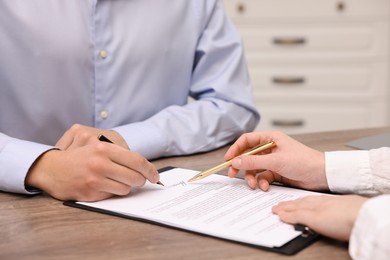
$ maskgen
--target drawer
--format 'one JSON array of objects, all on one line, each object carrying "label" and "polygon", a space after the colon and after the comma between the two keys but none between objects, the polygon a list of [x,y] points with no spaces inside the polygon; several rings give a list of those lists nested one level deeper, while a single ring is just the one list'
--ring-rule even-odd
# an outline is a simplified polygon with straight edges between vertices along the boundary
[{"label": "drawer", "polygon": [[387,86],[389,85],[388,78],[389,63],[385,62],[380,62],[376,63],[338,63],[325,65],[319,64],[302,64],[294,66],[282,64],[275,66],[266,66],[250,67],[249,71],[252,83],[255,98],[258,100],[265,100],[269,98],[276,98],[282,100],[286,100],[297,99],[301,100],[318,99],[348,99],[363,100],[380,98],[381,99],[389,95]]},{"label": "drawer", "polygon": [[326,103],[311,105],[307,105],[300,103],[278,104],[265,104],[259,104],[259,110],[261,114],[261,120],[256,130],[266,131],[271,130],[278,130],[290,134],[339,130],[383,126],[388,125],[388,120],[386,114],[386,104],[382,103],[370,103],[363,106],[358,103],[354,104],[326,104]]},{"label": "drawer", "polygon": [[249,63],[277,61],[320,60],[330,60],[339,58],[344,59],[369,59],[376,58],[389,54],[389,48],[390,31],[389,24],[385,22],[369,23],[329,23],[328,24],[316,23],[307,24],[301,23],[256,25],[249,25],[238,27],[243,40],[247,58]]},{"label": "drawer", "polygon": [[283,19],[300,18],[304,17],[318,19],[325,18],[327,19],[349,17],[371,17],[376,18],[381,17],[385,17],[390,14],[390,1],[386,0],[224,0],[224,3],[227,14],[234,20],[272,19],[273,18]]}]

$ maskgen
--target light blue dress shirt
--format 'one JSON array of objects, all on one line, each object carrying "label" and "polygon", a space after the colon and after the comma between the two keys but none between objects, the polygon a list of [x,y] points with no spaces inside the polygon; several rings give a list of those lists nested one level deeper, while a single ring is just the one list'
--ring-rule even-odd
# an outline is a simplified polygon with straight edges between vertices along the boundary
[{"label": "light blue dress shirt", "polygon": [[[0,190],[27,193],[24,184],[25,176],[32,164],[41,154],[50,149],[68,128],[77,123],[104,129],[115,129],[126,140],[130,148],[150,159],[166,156],[186,154],[210,150],[227,144],[244,132],[253,130],[260,119],[254,105],[242,48],[240,37],[224,13],[222,1],[216,0],[31,0],[0,1]],[[189,102],[188,96],[195,100]]]}]

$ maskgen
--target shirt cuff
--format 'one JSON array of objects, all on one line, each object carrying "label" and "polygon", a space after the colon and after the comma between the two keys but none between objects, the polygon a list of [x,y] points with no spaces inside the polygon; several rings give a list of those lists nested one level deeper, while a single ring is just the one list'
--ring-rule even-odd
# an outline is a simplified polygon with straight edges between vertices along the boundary
[{"label": "shirt cuff", "polygon": [[373,192],[373,188],[372,173],[370,167],[368,151],[336,151],[334,152],[326,152],[325,154],[326,176],[329,188],[332,192],[345,193],[353,193],[359,191],[368,194]]},{"label": "shirt cuff", "polygon": [[10,192],[30,194],[34,194],[38,192],[37,190],[27,190],[25,186],[25,179],[28,172],[30,168],[37,158],[44,153],[49,150],[53,149],[53,147],[36,143],[21,140],[17,139],[14,139],[5,146],[1,152],[0,161],[0,181],[0,190]]},{"label": "shirt cuff", "polygon": [[388,237],[390,233],[390,195],[383,195],[370,199],[364,203],[360,210],[351,233],[349,248],[349,253],[353,259],[388,259],[390,252],[390,241]]}]

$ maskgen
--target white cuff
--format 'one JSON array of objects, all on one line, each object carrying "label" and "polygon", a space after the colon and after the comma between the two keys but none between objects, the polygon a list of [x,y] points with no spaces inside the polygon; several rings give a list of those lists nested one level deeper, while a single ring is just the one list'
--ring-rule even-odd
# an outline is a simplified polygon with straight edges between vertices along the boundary
[{"label": "white cuff", "polygon": [[333,152],[326,152],[325,155],[326,175],[329,188],[332,192],[347,193],[352,193],[356,192],[368,194],[374,193],[374,189],[373,184],[368,151],[337,151]]}]

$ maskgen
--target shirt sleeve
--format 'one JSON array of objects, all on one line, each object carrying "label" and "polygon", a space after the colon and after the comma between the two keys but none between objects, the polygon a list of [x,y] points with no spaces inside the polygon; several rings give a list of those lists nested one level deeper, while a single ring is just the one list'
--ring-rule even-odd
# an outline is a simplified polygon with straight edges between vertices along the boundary
[{"label": "shirt sleeve", "polygon": [[207,151],[227,144],[235,139],[244,132],[252,131],[256,126],[260,118],[254,104],[247,68],[245,62],[242,42],[238,33],[225,15],[221,1],[207,1],[207,8],[199,12],[201,26],[195,57],[192,73],[191,84],[189,95],[193,100],[181,106],[171,106],[164,109],[155,115],[144,121],[114,128],[113,129],[121,134],[131,148],[149,159],[167,156],[187,154]]},{"label": "shirt sleeve", "polygon": [[349,246],[349,253],[353,259],[369,260],[370,259],[388,259],[390,254],[390,242],[389,238],[390,230],[390,195],[382,195],[374,198],[370,199],[365,203],[363,205],[359,212],[358,216],[356,220],[351,234]]},{"label": "shirt sleeve", "polygon": [[332,192],[345,193],[355,193],[363,195],[374,195],[390,193],[390,148],[382,148],[366,151],[347,151],[325,152],[326,169],[326,175],[329,187]]},{"label": "shirt sleeve", "polygon": [[37,193],[37,191],[27,190],[25,186],[25,180],[27,173],[31,166],[40,155],[54,147],[31,142],[19,140],[0,133],[0,190],[10,192],[23,193],[30,194]]}]

